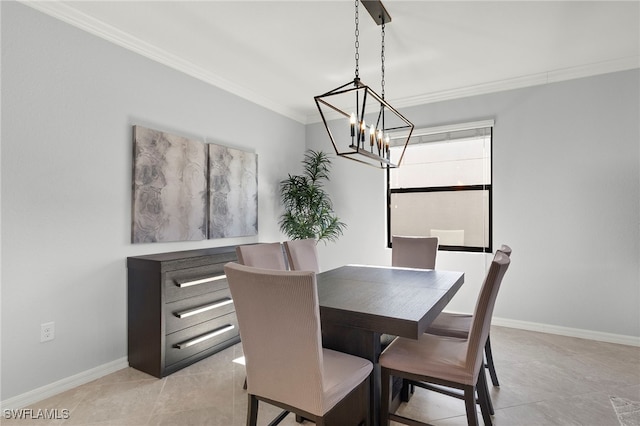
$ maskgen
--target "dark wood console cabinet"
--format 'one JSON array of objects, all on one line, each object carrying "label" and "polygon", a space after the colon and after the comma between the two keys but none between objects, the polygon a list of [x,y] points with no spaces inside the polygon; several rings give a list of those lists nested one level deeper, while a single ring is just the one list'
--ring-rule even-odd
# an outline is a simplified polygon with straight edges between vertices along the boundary
[{"label": "dark wood console cabinet", "polygon": [[127,258],[128,279],[128,360],[130,366],[159,378],[163,377],[232,345],[240,341],[237,320],[223,267],[228,262],[236,260],[235,247],[212,248],[155,254]]}]

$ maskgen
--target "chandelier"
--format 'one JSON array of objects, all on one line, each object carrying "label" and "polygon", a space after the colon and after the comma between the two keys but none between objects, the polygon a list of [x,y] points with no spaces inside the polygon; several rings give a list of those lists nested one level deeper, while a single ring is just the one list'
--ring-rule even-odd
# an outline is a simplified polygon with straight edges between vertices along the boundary
[{"label": "chandelier", "polygon": [[[385,25],[392,20],[380,0],[368,1],[362,0],[363,4],[376,23],[381,26],[381,96],[361,81],[359,75],[359,14],[358,10],[359,0],[355,0],[355,79],[339,87],[314,98],[325,127],[337,155],[378,168],[392,168],[399,167],[415,126],[385,100]],[[392,159],[390,150],[392,139],[394,146],[404,146],[397,159]]]}]

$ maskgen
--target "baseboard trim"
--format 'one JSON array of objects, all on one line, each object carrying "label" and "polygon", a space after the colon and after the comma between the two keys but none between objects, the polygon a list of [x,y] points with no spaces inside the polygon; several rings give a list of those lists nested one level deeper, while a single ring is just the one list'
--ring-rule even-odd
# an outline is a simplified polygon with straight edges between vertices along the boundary
[{"label": "baseboard trim", "polygon": [[[128,367],[127,356],[119,359],[44,386],[0,402],[0,409],[15,409],[24,407],[97,379],[106,375]],[[532,322],[494,317],[492,318],[492,325],[560,335],[632,346],[640,347],[640,337],[601,332]]]},{"label": "baseboard trim", "polygon": [[500,326],[559,335],[586,339],[611,343],[640,347],[640,336],[631,336],[581,329],[524,321],[493,317],[492,320],[492,325]]},{"label": "baseboard trim", "polygon": [[127,356],[99,366],[35,389],[0,402],[0,407],[2,410],[9,409],[16,409],[24,407],[87,383],[122,369],[129,367]]}]

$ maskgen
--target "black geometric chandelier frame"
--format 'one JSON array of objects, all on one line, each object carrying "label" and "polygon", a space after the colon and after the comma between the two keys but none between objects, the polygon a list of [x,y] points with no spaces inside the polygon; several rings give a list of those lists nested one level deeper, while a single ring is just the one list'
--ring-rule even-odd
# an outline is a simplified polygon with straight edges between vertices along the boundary
[{"label": "black geometric chandelier frame", "polygon": [[[385,100],[384,71],[384,44],[385,24],[392,20],[380,1],[362,1],[375,22],[382,27],[382,96],[378,95],[373,89],[362,83],[359,77],[358,4],[360,0],[355,0],[356,43],[356,64],[355,79],[339,87],[314,98],[325,127],[337,155],[349,159],[378,168],[394,168],[400,166],[413,129],[414,125]],[[396,132],[408,135],[404,141],[402,151],[397,161],[392,162],[390,156],[390,136]],[[333,119],[336,112],[338,119]],[[368,126],[365,117],[370,121]]]}]

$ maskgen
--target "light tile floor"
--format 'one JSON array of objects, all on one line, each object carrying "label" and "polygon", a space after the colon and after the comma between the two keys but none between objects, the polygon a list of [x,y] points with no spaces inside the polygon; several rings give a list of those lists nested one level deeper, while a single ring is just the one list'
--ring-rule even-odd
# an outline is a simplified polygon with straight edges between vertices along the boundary
[{"label": "light tile floor", "polygon": [[[500,387],[492,387],[491,392],[495,409],[494,424],[501,426],[583,425],[594,426],[621,426],[610,400],[611,395],[640,402],[640,348],[493,326],[491,336]],[[240,426],[246,424],[246,392],[241,388],[245,377],[244,367],[231,361],[242,355],[242,346],[236,345],[163,379],[158,379],[130,368],[124,369],[30,406],[33,410],[46,409],[69,410],[69,418],[50,421],[0,419],[2,426],[33,425],[180,425]],[[465,425],[464,406],[462,401],[417,388],[410,402],[401,406],[398,411],[438,426]],[[260,403],[259,425],[266,425],[279,411],[273,407]],[[289,415],[282,425],[296,425],[293,415]]]}]

